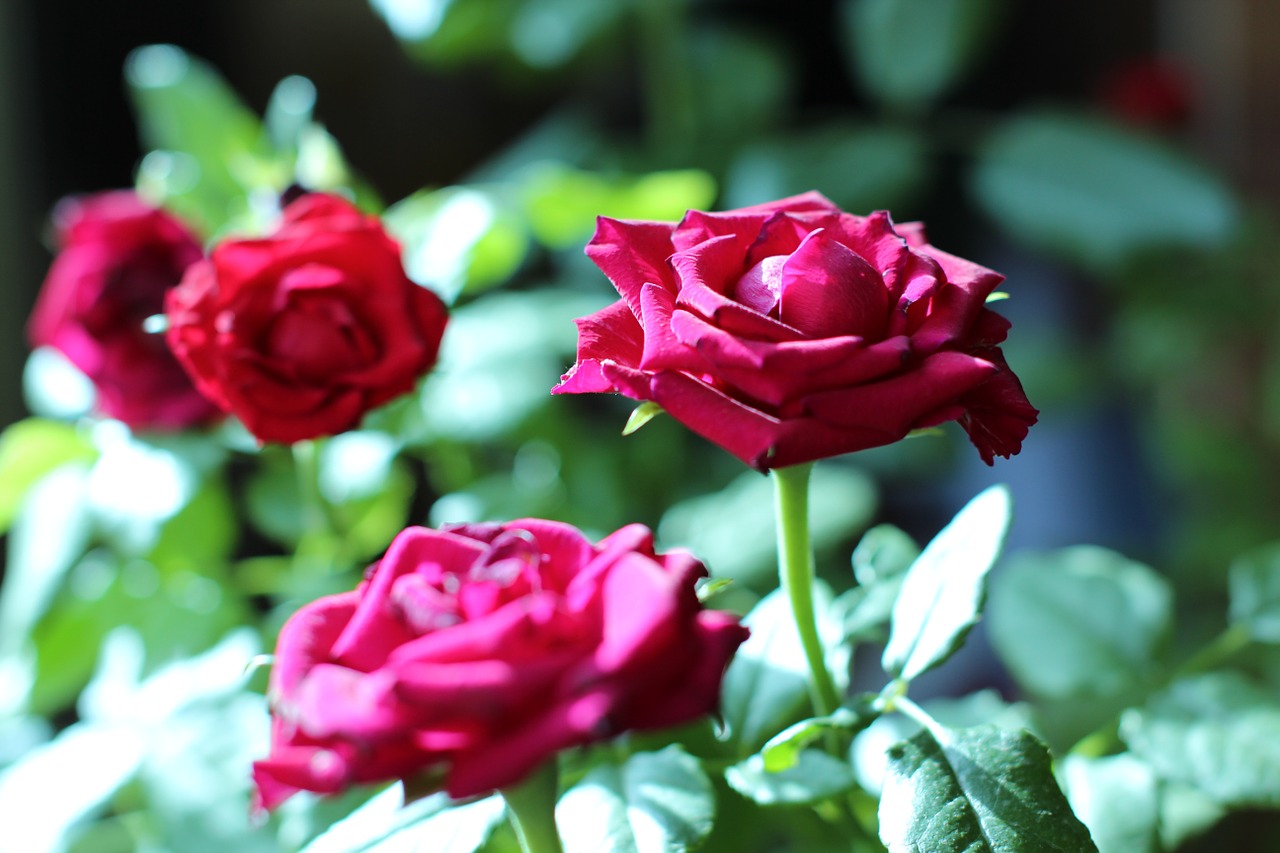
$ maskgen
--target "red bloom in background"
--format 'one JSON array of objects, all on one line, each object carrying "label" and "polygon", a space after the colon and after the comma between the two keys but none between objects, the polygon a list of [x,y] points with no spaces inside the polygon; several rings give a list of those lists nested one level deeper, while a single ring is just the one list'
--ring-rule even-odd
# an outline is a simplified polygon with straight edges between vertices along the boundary
[{"label": "red bloom in background", "polygon": [[270,755],[253,766],[259,806],[271,810],[300,789],[333,794],[353,784],[425,775],[458,799],[516,783],[562,749],[601,740],[630,729],[652,729],[686,722],[716,709],[724,669],[748,632],[730,614],[702,609],[693,586],[706,569],[688,553],[655,554],[651,532],[639,525],[627,526],[594,545],[571,525],[528,518],[504,524],[465,525],[439,530],[412,528],[403,531],[357,591],[323,598],[300,609],[280,631],[270,689],[274,717]]},{"label": "red bloom in background", "polygon": [[929,246],[918,226],[895,227],[885,211],[862,217],[845,213],[816,192],[722,214],[690,211],[679,224],[602,219],[586,253],[613,282],[623,299],[580,321],[577,362],[552,393],[614,392],[657,404],[685,425],[758,469],[778,468],[894,442],[916,429],[958,420],[986,462],[1016,453],[1037,415],[999,349],[1010,324],[984,305],[1002,275]]},{"label": "red bloom in background", "polygon": [[166,293],[175,287],[188,267],[200,259],[203,253],[198,239],[175,216],[148,204],[131,191],[121,190],[63,201],[53,213],[59,251],[49,271],[28,324],[28,337],[33,345],[54,347],[86,375],[97,388],[99,411],[139,429],[177,429],[206,421],[217,415],[219,410],[196,390],[160,335],[144,331],[145,318],[162,312]]},{"label": "red bloom in background", "polygon": [[374,216],[364,214],[343,198],[322,194],[304,195],[287,206],[276,232],[262,239],[227,240],[214,247],[209,258],[193,266],[166,302],[169,344],[201,391],[239,419],[259,440],[289,443],[353,429],[367,411],[411,390],[419,377],[434,364],[448,314],[438,296],[411,281],[404,272],[399,247]]}]

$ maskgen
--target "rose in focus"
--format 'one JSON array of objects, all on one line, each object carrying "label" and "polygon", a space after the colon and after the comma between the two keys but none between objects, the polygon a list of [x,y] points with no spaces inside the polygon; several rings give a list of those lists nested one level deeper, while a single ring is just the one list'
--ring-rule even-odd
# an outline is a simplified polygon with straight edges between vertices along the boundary
[{"label": "rose in focus", "polygon": [[270,755],[253,766],[259,805],[270,810],[300,789],[332,794],[354,784],[415,776],[442,787],[458,799],[516,783],[562,749],[604,739],[628,729],[653,729],[685,722],[716,709],[724,668],[748,632],[730,614],[702,609],[693,586],[706,569],[688,553],[655,554],[651,532],[639,525],[626,526],[595,545],[568,524],[523,519],[505,524],[466,525],[436,530],[415,527],[402,532],[356,591],[317,600],[298,611],[281,630],[270,686],[274,725]]},{"label": "rose in focus", "polygon": [[63,201],[53,213],[59,251],[49,271],[28,324],[28,335],[33,345],[55,347],[93,382],[96,388],[98,410],[137,429],[177,429],[208,421],[220,412],[196,390],[167,347],[163,336],[145,331],[144,320],[162,312],[166,293],[178,284],[186,269],[202,257],[201,244],[182,222],[166,212],[147,203],[132,192],[123,190]]},{"label": "rose in focus", "polygon": [[260,239],[228,240],[214,247],[208,259],[193,266],[167,300],[168,342],[201,391],[235,416],[260,440],[288,443],[341,432],[356,427],[365,412],[409,391],[434,362],[448,314],[437,296],[406,278],[397,243],[385,232],[377,218],[364,214],[341,197],[310,193],[287,205],[275,233]]},{"label": "rose in focus", "polygon": [[690,428],[759,470],[778,468],[891,443],[918,429],[958,420],[986,462],[1016,453],[1037,415],[999,349],[1010,324],[984,305],[1002,276],[928,245],[919,226],[895,226],[885,211],[863,217],[844,213],[821,195],[810,193],[768,204],[720,213],[689,212],[679,224],[602,218],[586,252],[617,288],[623,299],[580,321],[577,362],[553,393],[615,392],[657,405]]}]

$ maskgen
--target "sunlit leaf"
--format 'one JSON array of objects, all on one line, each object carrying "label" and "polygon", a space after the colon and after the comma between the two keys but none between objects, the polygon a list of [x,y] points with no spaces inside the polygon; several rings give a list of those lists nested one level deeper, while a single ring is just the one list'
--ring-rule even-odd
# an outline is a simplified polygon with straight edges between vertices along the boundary
[{"label": "sunlit leaf", "polygon": [[998,486],[986,490],[971,501],[928,545],[907,571],[893,608],[891,634],[882,659],[885,670],[895,676],[910,680],[949,657],[979,618],[985,597],[985,579],[999,554],[1010,520],[1010,499],[1006,489]]},{"label": "sunlit leaf", "polygon": [[[125,72],[144,148],[177,154],[191,176],[187,186],[144,181],[141,190],[165,193],[158,200],[173,208],[195,227],[208,235],[247,208],[247,192],[262,181],[271,168],[271,155],[258,119],[241,101],[215,69],[174,45],[152,45],[136,49],[126,60]],[[139,177],[149,176],[145,168]]]},{"label": "sunlit leaf", "polygon": [[1154,768],[1161,778],[1182,782],[1199,789],[1222,806],[1280,808],[1280,705],[1273,692],[1232,671],[1220,671],[1177,681],[1141,708],[1128,710],[1122,718],[1120,733],[1134,753]]},{"label": "sunlit leaf", "polygon": [[1006,731],[989,726],[921,733],[889,750],[889,769],[879,807],[880,837],[891,853],[986,851],[993,853],[1024,853],[1031,850],[1082,853],[1097,851],[1086,828],[1077,820],[1052,775],[1050,755],[1045,745],[1027,731]]},{"label": "sunlit leaf", "polygon": [[10,425],[0,435],[0,532],[7,530],[28,490],[42,477],[61,465],[74,462],[91,463],[98,453],[84,435],[72,425],[40,418],[29,418]]},{"label": "sunlit leaf", "polygon": [[716,185],[711,175],[699,170],[662,171],[639,175],[609,174],[585,171],[557,162],[546,162],[532,166],[518,178],[523,206],[535,236],[551,248],[576,247],[590,237],[598,216],[626,219],[655,220],[679,220],[688,209],[706,209],[716,197]]},{"label": "sunlit leaf", "polygon": [[474,292],[502,283],[516,271],[527,253],[529,240],[523,223],[510,204],[499,194],[484,188],[460,186],[416,193],[390,206],[383,215],[383,224],[402,243],[403,261],[409,277],[451,302],[464,292]]},{"label": "sunlit leaf", "polygon": [[556,809],[556,821],[567,853],[664,853],[695,848],[711,831],[715,808],[712,785],[697,760],[675,745],[657,752],[631,754],[623,765],[600,764],[561,797]]},{"label": "sunlit leaf", "polygon": [[19,648],[31,630],[47,611],[67,573],[83,553],[89,541],[91,526],[86,504],[87,472],[82,466],[71,464],[57,469],[45,476],[30,489],[18,513],[8,537],[5,580],[0,589],[0,652],[10,652]]},{"label": "sunlit leaf", "polygon": [[1069,756],[1062,762],[1061,772],[1073,811],[1088,828],[1101,853],[1158,853],[1163,849],[1159,842],[1159,794],[1157,780],[1150,766],[1128,753],[1097,758]]},{"label": "sunlit leaf", "polygon": [[814,803],[847,791],[855,785],[853,773],[848,764],[817,749],[803,749],[797,753],[794,765],[776,771],[767,769],[764,755],[756,754],[725,770],[725,781],[741,795],[761,805],[789,805]]}]

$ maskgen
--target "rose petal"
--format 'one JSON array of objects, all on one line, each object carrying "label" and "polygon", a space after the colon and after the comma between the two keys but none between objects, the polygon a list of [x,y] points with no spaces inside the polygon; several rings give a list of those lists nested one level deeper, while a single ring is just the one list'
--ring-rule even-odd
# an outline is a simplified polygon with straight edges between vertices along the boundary
[{"label": "rose petal", "polygon": [[846,335],[875,338],[883,331],[887,317],[889,295],[882,277],[864,260],[820,228],[811,232],[785,262],[782,272],[780,311],[782,321],[812,338],[825,338]]},{"label": "rose petal", "polygon": [[599,217],[596,232],[586,248],[586,254],[610,280],[636,316],[640,315],[640,291],[645,284],[650,283],[675,288],[667,261],[673,251],[671,240],[673,226],[667,223],[628,221]]}]

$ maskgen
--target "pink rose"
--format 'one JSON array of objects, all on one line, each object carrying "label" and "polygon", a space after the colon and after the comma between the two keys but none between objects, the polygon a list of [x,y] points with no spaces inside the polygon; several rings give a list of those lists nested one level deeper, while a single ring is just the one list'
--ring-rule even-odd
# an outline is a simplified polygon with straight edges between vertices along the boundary
[{"label": "pink rose", "polygon": [[627,526],[594,545],[572,526],[540,519],[466,526],[437,530],[413,527],[402,532],[356,591],[321,599],[297,611],[280,632],[270,689],[274,718],[270,755],[253,766],[260,807],[272,809],[300,789],[332,794],[354,784],[421,775],[459,799],[512,785],[562,749],[607,738],[629,729],[653,729],[685,722],[716,709],[723,669],[748,632],[729,614],[701,609],[693,586],[706,569],[688,553],[655,554],[651,533],[641,525]]},{"label": "pink rose", "polygon": [[919,226],[895,226],[885,211],[862,217],[844,213],[816,192],[763,205],[720,213],[689,212],[679,224],[602,219],[586,253],[611,280],[623,299],[579,321],[578,359],[553,393],[615,392],[656,404],[690,428],[759,470],[778,468],[895,442],[914,430],[958,420],[986,462],[1016,453],[1037,416],[998,348],[1009,323],[984,306],[1001,275],[927,245]]},{"label": "pink rose", "polygon": [[176,429],[208,421],[219,411],[196,390],[165,344],[163,335],[147,333],[142,326],[147,317],[162,312],[166,292],[178,283],[186,269],[203,255],[199,241],[177,218],[148,204],[131,191],[121,190],[63,201],[53,214],[59,251],[49,271],[28,324],[28,337],[33,345],[55,347],[93,382],[98,392],[97,406],[103,413],[140,429]]},{"label": "pink rose", "polygon": [[405,276],[398,246],[375,217],[363,214],[344,198],[313,193],[288,204],[276,232],[262,239],[227,240],[214,247],[208,260],[195,264],[167,300],[168,342],[201,391],[237,417],[259,440],[289,443],[353,429],[367,411],[409,391],[434,362],[448,315],[440,299]]}]

